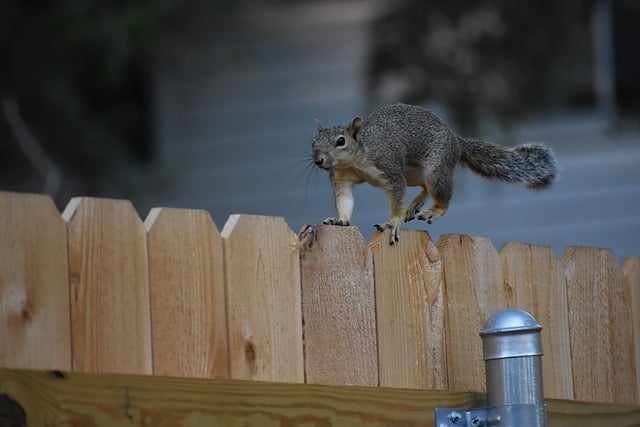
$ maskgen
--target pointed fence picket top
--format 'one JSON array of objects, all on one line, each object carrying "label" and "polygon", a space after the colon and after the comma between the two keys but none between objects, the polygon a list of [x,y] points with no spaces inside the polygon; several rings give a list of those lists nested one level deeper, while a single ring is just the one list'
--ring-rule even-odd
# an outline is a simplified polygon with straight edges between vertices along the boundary
[{"label": "pointed fence picket top", "polygon": [[506,307],[506,297],[503,289],[502,262],[489,238],[448,234],[441,237],[437,245],[443,265],[446,299],[446,333],[448,385],[451,390],[485,391],[485,376],[484,367],[478,361],[482,361],[482,349],[481,342],[477,334],[491,314]]},{"label": "pointed fence picket top", "polygon": [[543,326],[541,334],[544,355],[542,359],[545,396],[549,398],[573,399],[573,385],[570,348],[567,344],[570,340],[566,287],[557,257],[551,247],[534,245],[517,242],[509,242],[504,245],[500,251],[503,264],[504,287],[509,307],[522,309],[533,315]]},{"label": "pointed fence picket top", "polygon": [[152,327],[153,363],[154,374],[190,377],[217,378],[229,378],[224,285],[223,241],[208,212],[203,210],[156,208],[151,210],[144,223],[147,230]]},{"label": "pointed fence picket top", "polygon": [[580,400],[622,403],[636,403],[636,377],[633,353],[631,318],[631,307],[626,302],[621,270],[611,250],[580,247],[568,247],[562,260],[567,288],[571,342],[570,341],[575,399]]},{"label": "pointed fence picket top", "polygon": [[144,226],[129,201],[87,198],[72,199],[61,217],[47,196],[0,192],[0,367],[212,377],[292,382],[304,382],[306,345],[307,381],[453,390],[485,391],[481,344],[477,334],[491,313],[510,306],[529,310],[542,323],[543,363],[547,396],[599,402],[640,404],[640,257],[629,257],[621,267],[610,250],[568,247],[560,263],[550,248],[514,242],[506,244],[498,254],[488,238],[454,235],[443,235],[435,249],[425,232],[403,231],[398,245],[389,246],[384,234],[375,236],[368,247],[354,227],[320,227],[311,248],[297,237],[282,218],[233,215],[219,234],[207,212],[164,208],[152,210]]},{"label": "pointed fence picket top", "polygon": [[73,370],[81,372],[109,372],[147,374],[152,373],[150,320],[146,234],[143,224],[129,201],[91,198],[73,198],[62,213],[68,224],[68,236]]},{"label": "pointed fence picket top", "polygon": [[300,261],[302,293],[302,310],[304,329],[305,376],[308,383],[378,386],[378,363],[376,347],[376,328],[374,283],[372,257],[368,247],[357,227],[340,227],[320,225],[315,234],[311,233],[301,243]]},{"label": "pointed fence picket top", "polygon": [[0,192],[0,366],[7,367],[37,369],[71,369],[71,344],[69,314],[69,300],[66,226],[49,196]]},{"label": "pointed fence picket top", "polygon": [[269,381],[304,382],[299,258],[298,239],[282,217],[231,215],[227,221],[221,233],[224,239],[225,276],[230,363],[230,378],[235,379],[248,379]]},{"label": "pointed fence picket top", "polygon": [[634,344],[634,361],[636,377],[636,404],[640,404],[640,256],[634,256],[626,259],[623,264],[623,278],[625,289],[625,298],[631,309],[631,324],[633,336],[632,337]]},{"label": "pointed fence picket top", "polygon": [[447,380],[445,334],[445,312],[444,285],[442,273],[442,262],[437,250],[428,233],[419,231],[401,230],[399,245],[389,245],[388,232],[375,234],[370,244],[374,262],[376,293],[377,326],[379,341],[379,374],[381,386],[424,389],[447,389]]}]

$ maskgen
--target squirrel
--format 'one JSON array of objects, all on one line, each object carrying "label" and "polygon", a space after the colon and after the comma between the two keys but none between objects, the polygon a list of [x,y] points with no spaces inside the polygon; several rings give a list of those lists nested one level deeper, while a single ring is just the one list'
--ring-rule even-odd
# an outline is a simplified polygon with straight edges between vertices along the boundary
[{"label": "squirrel", "polygon": [[[462,137],[454,132],[446,123],[433,113],[421,107],[398,103],[377,109],[364,119],[356,115],[346,126],[336,126],[325,129],[316,118],[315,122],[318,133],[312,140],[312,159],[316,166],[329,172],[338,216],[325,219],[322,224],[349,226],[354,206],[352,190],[354,185],[366,182],[384,190],[389,200],[391,214],[387,223],[374,224],[378,231],[391,230],[389,244],[399,242],[400,223],[416,219],[432,223],[447,211],[451,199],[454,168],[459,163],[485,178],[494,178],[513,183],[525,183],[527,188],[539,190],[549,187],[558,173],[558,167],[553,152],[543,144],[525,144],[509,148],[502,147],[493,143]],[[403,211],[406,186],[420,186],[422,190]],[[430,208],[421,210],[428,196],[434,202]]]}]

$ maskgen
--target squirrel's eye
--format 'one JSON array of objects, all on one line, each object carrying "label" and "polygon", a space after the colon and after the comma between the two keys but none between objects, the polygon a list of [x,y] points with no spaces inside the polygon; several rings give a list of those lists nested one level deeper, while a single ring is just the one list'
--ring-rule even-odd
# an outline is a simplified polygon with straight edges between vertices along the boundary
[{"label": "squirrel's eye", "polygon": [[335,146],[337,147],[341,147],[345,145],[345,140],[344,136],[339,136],[336,140]]}]

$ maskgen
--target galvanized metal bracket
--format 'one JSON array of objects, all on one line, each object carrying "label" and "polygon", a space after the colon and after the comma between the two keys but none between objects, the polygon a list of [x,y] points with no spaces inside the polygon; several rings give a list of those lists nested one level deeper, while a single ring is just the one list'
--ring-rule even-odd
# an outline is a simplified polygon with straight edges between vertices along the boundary
[{"label": "galvanized metal bracket", "polygon": [[435,427],[487,427],[488,412],[488,408],[481,408],[466,410],[455,408],[436,408],[435,409]]},{"label": "galvanized metal bracket", "polygon": [[546,405],[526,404],[513,404],[496,407],[476,408],[467,410],[455,408],[435,408],[435,427],[492,427],[496,426],[503,427],[546,426]]}]

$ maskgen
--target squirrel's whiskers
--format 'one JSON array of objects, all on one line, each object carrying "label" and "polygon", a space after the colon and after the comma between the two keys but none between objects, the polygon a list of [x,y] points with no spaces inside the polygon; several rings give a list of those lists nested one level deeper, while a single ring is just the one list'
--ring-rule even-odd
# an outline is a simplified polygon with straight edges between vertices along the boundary
[{"label": "squirrel's whiskers", "polygon": [[[526,144],[510,148],[505,148],[490,142],[461,137],[437,116],[423,108],[404,104],[395,104],[378,109],[365,118],[355,117],[345,126],[324,127],[316,120],[317,135],[312,139],[312,160],[316,166],[329,172],[338,216],[325,219],[324,224],[349,225],[353,211],[353,186],[365,182],[383,189],[388,197],[391,211],[388,222],[374,225],[379,231],[390,229],[390,245],[398,241],[400,224],[415,219],[431,223],[446,213],[451,199],[454,169],[457,164],[469,167],[474,172],[486,178],[495,178],[508,182],[526,184],[527,188],[540,190],[550,187],[558,172],[558,166],[552,151],[542,144]],[[407,186],[421,186],[421,192],[404,209],[404,201]],[[434,202],[430,208],[421,210],[428,197]]]}]

